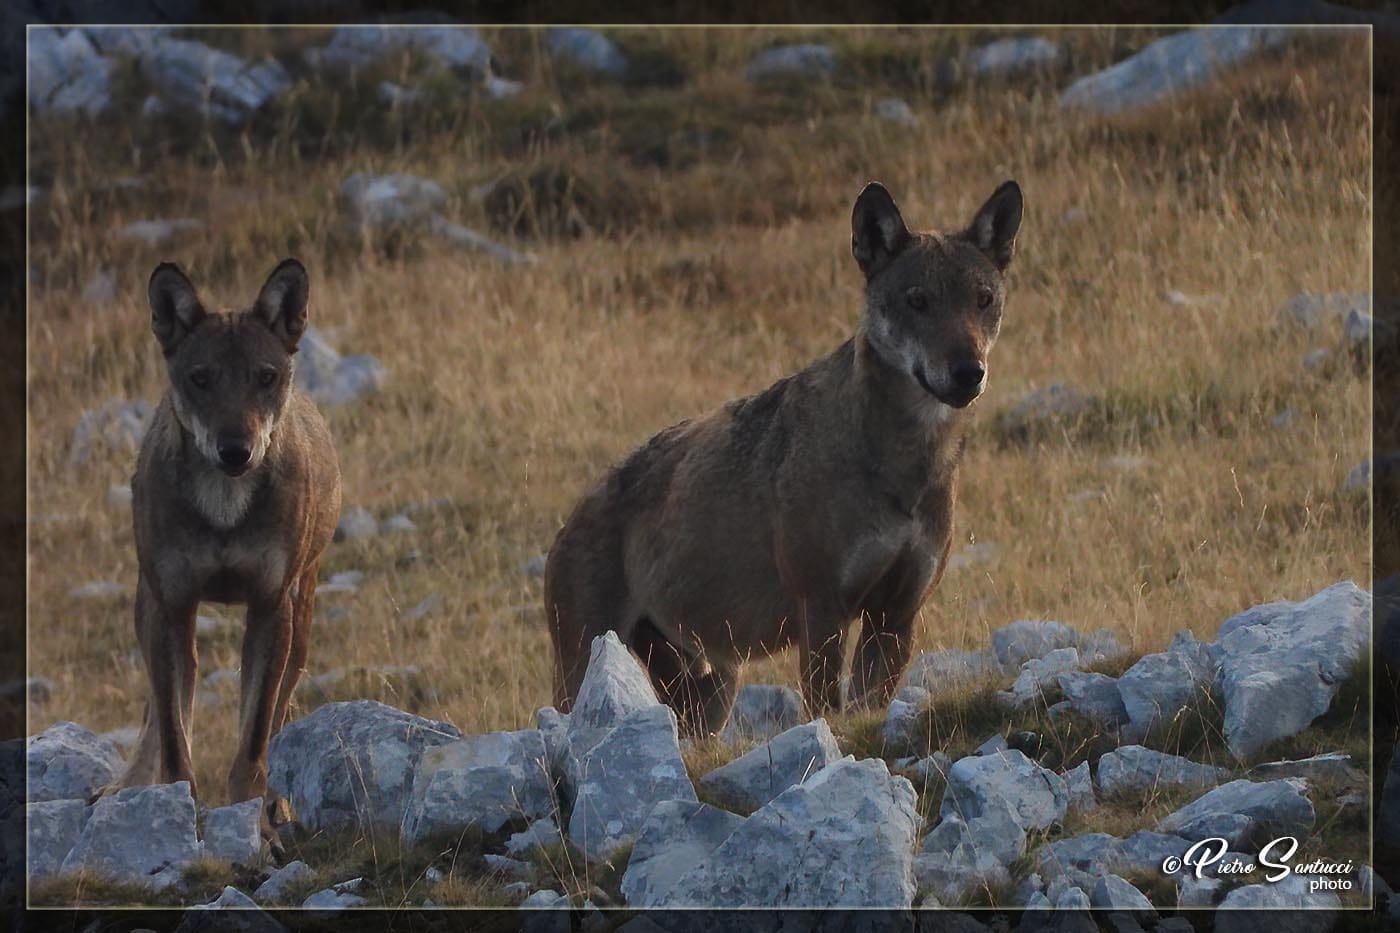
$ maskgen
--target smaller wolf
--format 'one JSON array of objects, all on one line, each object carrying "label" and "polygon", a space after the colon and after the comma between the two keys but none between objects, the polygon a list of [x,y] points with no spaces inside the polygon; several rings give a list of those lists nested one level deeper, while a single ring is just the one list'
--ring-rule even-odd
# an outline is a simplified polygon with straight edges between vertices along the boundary
[{"label": "smaller wolf", "polygon": [[609,472],[577,505],[548,553],[544,602],[555,652],[555,703],[566,711],[578,695],[593,637],[611,629],[643,660],[659,693],[674,707],[687,733],[710,733],[725,722],[745,657],[798,646],[804,698],[813,715],[842,707],[841,678],[848,627],[859,618],[861,629],[850,684],[858,703],[888,700],[911,654],[913,621],[924,599],[941,578],[951,543],[958,467],[972,403],[985,389],[988,354],[999,332],[1009,267],[1022,214],[1022,191],[1007,181],[992,194],[964,230],[910,232],[887,189],[873,182],[858,195],[852,215],[852,252],[866,282],[864,312],[854,337],[827,356],[766,390],[662,431]]},{"label": "smaller wolf", "polygon": [[[231,802],[267,796],[267,745],[284,722],[292,693],[307,661],[319,559],[333,535],[341,500],[339,464],[329,430],[313,404],[293,387],[293,358],[308,321],[309,277],[300,262],[288,258],[273,270],[250,309],[207,312],[189,280],[174,263],[156,267],[148,285],[152,329],[165,358],[169,383],[141,447],[133,480],[133,519],[139,569],[134,625],[149,677],[149,694],[138,744],[127,770],[112,787],[185,780],[196,788],[191,761],[191,725],[197,671],[195,613],[201,600],[247,604],[240,677],[240,739],[227,784]],[[262,818],[263,836],[279,850],[269,800]]]}]

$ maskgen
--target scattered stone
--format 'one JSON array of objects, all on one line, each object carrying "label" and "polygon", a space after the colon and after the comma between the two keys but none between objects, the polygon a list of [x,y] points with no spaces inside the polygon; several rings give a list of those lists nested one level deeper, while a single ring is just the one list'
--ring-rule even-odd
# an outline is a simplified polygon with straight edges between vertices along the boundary
[{"label": "scattered stone", "polygon": [[522,566],[522,571],[526,576],[536,579],[543,579],[547,564],[547,554],[538,554],[529,558]]},{"label": "scattered stone", "polygon": [[1193,841],[1213,837],[1225,838],[1233,848],[1250,853],[1270,840],[1283,836],[1295,836],[1301,840],[1310,834],[1316,818],[1313,805],[1306,795],[1306,785],[1299,779],[1263,782],[1238,780],[1219,786],[1161,820],[1156,828],[1160,832],[1176,834]]},{"label": "scattered stone", "polygon": [[253,896],[256,901],[266,903],[284,901],[290,891],[315,877],[316,873],[305,861],[295,860],[272,871],[268,877],[254,892]]},{"label": "scattered stone", "polygon": [[1295,30],[1266,27],[1242,27],[1229,29],[1196,29],[1179,32],[1153,42],[1133,56],[1108,68],[1075,81],[1060,95],[1060,108],[1103,116],[1115,116],[1159,103],[1177,94],[1206,84],[1216,79],[1219,74],[1265,50],[1279,46],[1288,40]]},{"label": "scattered stone", "polygon": [[126,588],[123,584],[113,581],[92,581],[71,588],[68,594],[70,598],[79,599],[108,599],[120,596],[126,592]]},{"label": "scattered stone", "polygon": [[1028,393],[1003,413],[1000,420],[1003,430],[1013,434],[1023,434],[1035,427],[1049,423],[1072,420],[1088,412],[1093,403],[1088,396],[1067,384],[1056,383]]},{"label": "scattered stone", "polygon": [[1143,656],[1118,679],[1117,685],[1128,719],[1123,728],[1124,735],[1132,741],[1143,739],[1159,722],[1169,721],[1196,700],[1202,691],[1214,682],[1215,671],[1202,659],[1188,633],[1186,641],[1176,641],[1168,651]]},{"label": "scattered stone", "polygon": [[1118,657],[1127,654],[1127,649],[1112,630],[1101,628],[1080,636],[1078,647],[1081,662],[1086,664]]},{"label": "scattered stone", "polygon": [[422,99],[422,93],[416,90],[403,87],[393,82],[385,80],[380,82],[376,89],[377,96],[380,101],[392,108],[406,106],[416,103]]},{"label": "scattered stone", "polygon": [[895,761],[894,770],[910,778],[918,790],[929,787],[935,776],[945,778],[952,764],[950,757],[941,751],[936,751],[923,758],[908,757]]},{"label": "scattered stone", "polygon": [[1074,768],[1064,773],[1069,799],[1069,807],[1082,811],[1092,810],[1098,806],[1094,791],[1089,763],[1084,761]]},{"label": "scattered stone", "polygon": [[235,887],[226,886],[218,897],[210,903],[193,906],[187,910],[176,929],[176,933],[285,933],[287,928],[260,908],[257,903]]},{"label": "scattered stone", "polygon": [[1371,294],[1317,293],[1304,292],[1293,296],[1275,312],[1280,324],[1313,327],[1325,321],[1335,319],[1345,322],[1353,313],[1370,316],[1372,309],[1372,298]]},{"label": "scattered stone", "polygon": [[140,60],[142,74],[153,85],[164,102],[234,126],[242,125],[291,85],[291,78],[279,63],[272,59],[251,63],[231,53],[211,48],[194,40],[161,37]]},{"label": "scattered stone", "polygon": [[260,822],[263,803],[263,798],[253,798],[243,802],[208,810],[205,815],[202,849],[204,856],[228,862],[234,865],[251,868],[260,866],[267,857],[267,848],[260,834]]},{"label": "scattered stone", "polygon": [[629,906],[652,907],[665,903],[665,895],[684,874],[704,860],[744,823],[744,818],[712,806],[692,801],[675,800],[659,802],[652,810],[641,830],[631,853],[620,888]]},{"label": "scattered stone", "polygon": [[1350,785],[1364,785],[1368,779],[1366,773],[1357,767],[1349,754],[1342,752],[1332,752],[1298,760],[1286,760],[1260,764],[1250,769],[1247,776],[1255,780],[1271,780],[1296,777],[1312,781],[1330,781]]},{"label": "scattered stone", "polygon": [[1152,750],[1139,745],[1126,745],[1101,756],[1098,763],[1097,784],[1100,794],[1113,795],[1128,791],[1177,787],[1214,787],[1227,773],[1224,769],[1195,762],[1183,757]]},{"label": "scattered stone", "polygon": [[1328,710],[1340,684],[1348,678],[1370,646],[1371,596],[1349,581],[1336,584],[1300,603],[1276,602],[1254,607],[1223,622],[1214,647],[1220,661],[1219,681],[1225,707],[1224,735],[1232,752],[1241,759],[1253,755],[1277,739],[1296,735]]},{"label": "scattered stone", "polygon": [[902,750],[911,747],[916,741],[916,733],[921,720],[921,716],[928,708],[930,697],[928,691],[916,686],[906,686],[899,689],[892,699],[886,715],[883,732],[884,745],[886,749]]},{"label": "scattered stone", "polygon": [[563,844],[563,836],[552,817],[544,817],[530,823],[525,830],[512,834],[506,842],[505,849],[508,855],[517,858],[525,858],[537,850],[553,848]]},{"label": "scattered stone", "polygon": [[1006,751],[981,757],[968,757],[955,762],[948,772],[947,786],[940,809],[940,817],[956,814],[968,821],[984,815],[993,799],[1003,800],[1012,806],[1023,829],[1046,829],[1064,817],[1068,804],[1068,789],[1063,777],[1041,767],[1017,750]]},{"label": "scattered stone", "polygon": [[1289,428],[1298,419],[1298,414],[1295,409],[1289,408],[1279,412],[1272,418],[1270,423],[1273,428],[1277,430],[1283,430]]},{"label": "scattered stone", "polygon": [[1055,650],[1072,647],[1077,649],[1080,635],[1071,627],[1060,622],[1036,620],[1019,620],[1011,623],[992,633],[991,640],[998,663],[1008,671],[1017,671],[1028,661],[1045,657]]},{"label": "scattered stone", "polygon": [[706,774],[700,781],[700,788],[721,805],[736,811],[751,812],[763,806],[789,787],[802,782],[842,756],[827,722],[820,718],[809,723],[795,726],[762,745]]},{"label": "scattered stone", "polygon": [[902,681],[902,686],[917,686],[931,693],[943,692],[971,683],[1002,672],[994,652],[988,651],[967,651],[951,649],[920,654],[909,666]]},{"label": "scattered stone", "polygon": [[1068,671],[1059,674],[1055,680],[1073,711],[1106,726],[1115,727],[1129,721],[1116,680],[1101,673],[1077,671]]},{"label": "scattered stone", "polygon": [[443,25],[415,25],[411,28],[399,28],[389,25],[380,27],[362,26],[346,26],[336,29],[326,46],[307,50],[303,55],[312,67],[342,70],[362,68],[390,55],[410,50],[447,69],[464,73],[471,77],[484,80],[491,74],[491,50],[475,28]]},{"label": "scattered stone", "polygon": [[38,113],[75,114],[91,117],[105,112],[111,104],[111,73],[113,64],[99,53],[83,30],[70,29],[37,28],[29,31],[28,54],[28,98],[30,106]]},{"label": "scattered stone", "polygon": [[584,728],[603,728],[617,725],[631,713],[657,705],[659,701],[648,675],[637,659],[619,640],[616,632],[610,630],[592,641],[588,665],[571,714],[570,731]]},{"label": "scattered stone", "polygon": [[61,872],[65,874],[81,870],[123,881],[150,885],[158,882],[154,877],[168,869],[178,872],[200,856],[200,843],[196,836],[196,812],[189,782],[130,787],[99,798],[93,805],[77,842],[62,863]]},{"label": "scattered stone", "polygon": [[470,736],[424,750],[418,764],[403,826],[404,845],[409,846],[443,832],[458,833],[473,825],[485,833],[494,833],[511,823],[548,817],[556,808],[544,744],[538,729]]},{"label": "scattered stone", "polygon": [[389,532],[412,532],[417,530],[416,524],[406,514],[396,514],[385,520],[382,525],[382,530]]},{"label": "scattered stone", "polygon": [[538,259],[532,254],[519,251],[497,242],[478,232],[435,215],[430,221],[430,229],[437,235],[453,245],[485,253],[506,264],[534,264]]},{"label": "scattered stone", "polygon": [[332,407],[344,405],[380,390],[388,378],[387,370],[377,358],[370,354],[342,355],[332,347],[317,328],[309,325],[300,340],[294,377],[296,386],[319,405]]},{"label": "scattered stone", "polygon": [[59,872],[65,858],[78,842],[90,811],[84,800],[62,799],[27,804],[24,810],[24,819],[28,829],[28,877],[31,882],[55,875]]},{"label": "scattered stone", "polygon": [[904,126],[912,126],[918,124],[918,118],[913,109],[907,102],[899,98],[883,98],[876,102],[875,113],[880,119]]},{"label": "scattered stone", "polygon": [[620,79],[626,75],[628,68],[627,58],[612,41],[594,30],[574,27],[553,27],[544,30],[546,47],[555,61],[564,63],[581,70],[613,79]]},{"label": "scattered stone", "polygon": [[339,885],[315,893],[306,898],[301,905],[302,910],[314,911],[314,916],[324,919],[347,909],[366,906],[368,902],[366,898],[347,890],[341,890]]},{"label": "scattered stone", "polygon": [[797,691],[785,685],[771,684],[748,684],[739,690],[729,715],[719,735],[721,741],[730,744],[744,741],[767,740],[801,723],[803,718],[802,700]]},{"label": "scattered stone", "polygon": [[914,791],[906,779],[890,776],[884,763],[876,758],[857,761],[849,758],[834,763],[803,783],[789,788],[739,826],[721,845],[678,879],[657,906],[733,907],[760,904],[776,907],[910,907],[915,891],[912,868],[914,844],[919,822]]},{"label": "scattered stone", "polygon": [[1311,371],[1316,371],[1325,365],[1329,359],[1331,355],[1330,351],[1325,348],[1314,348],[1304,355],[1302,359],[1302,365],[1304,369]]},{"label": "scattered stone", "polygon": [[1139,911],[1147,915],[1155,915],[1156,911],[1150,901],[1133,885],[1116,874],[1109,873],[1100,877],[1094,886],[1090,896],[1091,907],[1119,911]]},{"label": "scattered stone", "polygon": [[370,700],[325,704],[304,718],[287,724],[271,741],[268,762],[269,789],[291,801],[299,822],[309,829],[336,832],[375,828],[390,829],[397,833],[405,815],[419,759],[426,750],[462,737],[455,726],[414,716]]},{"label": "scattered stone", "polygon": [[1223,892],[1224,882],[1219,878],[1207,876],[1197,879],[1193,871],[1180,872],[1177,882],[1177,906],[1181,908],[1194,907],[1211,908],[1215,907]]},{"label": "scattered stone", "polygon": [[344,509],[334,533],[334,541],[352,541],[372,537],[378,534],[378,523],[373,514],[363,507],[356,506]]},{"label": "scattered stone", "polygon": [[486,869],[491,873],[511,880],[533,883],[536,879],[537,873],[535,867],[528,862],[488,853],[482,856]]},{"label": "scattered stone", "polygon": [[120,454],[131,454],[137,451],[154,411],[148,402],[113,399],[99,408],[85,411],[75,427],[70,441],[69,464],[75,466],[85,464],[97,447],[105,447]]},{"label": "scattered stone", "polygon": [[1073,877],[1077,874],[1095,876],[1118,868],[1122,859],[1121,840],[1109,834],[1099,832],[1061,839],[1044,844],[1035,853],[1036,871],[1047,878]]},{"label": "scattered stone", "polygon": [[1276,933],[1325,933],[1335,925],[1341,904],[1336,894],[1326,891],[1310,893],[1310,878],[1304,875],[1291,874],[1277,883],[1246,884],[1236,888],[1226,895],[1215,914],[1214,933],[1262,933],[1267,930]]},{"label": "scattered stone", "polygon": [[114,781],[123,768],[123,761],[115,746],[75,723],[62,720],[27,741],[25,751],[28,794],[27,799],[30,803],[66,799],[88,800],[96,790]]},{"label": "scattered stone", "polygon": [[[695,793],[680,753],[675,715],[668,706],[654,703],[628,713],[595,744],[577,756],[572,772],[573,807],[568,826],[568,839],[589,857],[602,858],[634,840],[652,809],[661,800],[695,800]],[[619,707],[613,705],[621,695],[607,693],[608,703],[592,703],[589,711],[596,719],[610,718]],[[578,724],[589,679],[595,670],[591,664],[572,716],[570,736]],[[605,687],[621,681],[596,679],[592,698],[604,697]],[[607,654],[595,652],[594,658],[606,666]],[[603,640],[595,639],[595,647]]]},{"label": "scattered stone", "polygon": [[341,184],[339,195],[342,207],[356,224],[375,229],[392,229],[425,223],[445,205],[447,198],[446,191],[434,180],[406,174],[373,175],[366,173],[354,173]]},{"label": "scattered stone", "polygon": [[1017,815],[1004,800],[992,800],[982,815],[966,821],[955,814],[947,815],[925,839],[915,862],[915,875],[919,886],[930,889],[940,901],[957,901],[965,898],[976,890],[994,885],[1004,885],[1010,881],[1007,866],[1026,852],[1026,835]]},{"label": "scattered stone", "polygon": [[115,273],[111,269],[101,268],[89,279],[82,292],[80,298],[84,303],[102,305],[114,301],[117,296],[117,282]]},{"label": "scattered stone", "polygon": [[1026,707],[1038,701],[1044,703],[1044,689],[1057,681],[1059,674],[1079,668],[1080,660],[1077,648],[1067,647],[1051,650],[1042,657],[1030,659],[1023,664],[1020,673],[1009,691],[1002,691],[997,694],[1000,701],[1012,707]]},{"label": "scattered stone", "polygon": [[440,607],[443,603],[442,597],[437,594],[429,594],[413,606],[403,612],[400,617],[404,621],[414,621],[424,618]]},{"label": "scattered stone", "polygon": [[1000,734],[997,734],[990,737],[974,750],[973,755],[978,757],[998,755],[1008,750],[1009,746],[1006,737]]},{"label": "scattered stone", "polygon": [[791,78],[825,78],[833,74],[836,68],[836,58],[832,48],[823,44],[794,44],[778,46],[764,50],[754,57],[746,68],[746,75],[750,81],[758,82],[770,79]]},{"label": "scattered stone", "polygon": [[140,241],[150,248],[166,244],[182,234],[189,233],[202,228],[203,224],[197,220],[186,218],[177,219],[160,219],[136,221],[127,224],[118,231],[118,235],[127,239]]},{"label": "scattered stone", "polygon": [[1046,71],[1059,67],[1065,53],[1062,45],[1039,36],[1024,37],[1001,39],[969,51],[964,60],[965,67],[970,75],[983,79],[1004,79],[1036,71]]},{"label": "scattered stone", "polygon": [[1000,550],[991,542],[980,542],[964,547],[949,557],[946,567],[946,572],[954,572],[976,566],[994,564]]}]

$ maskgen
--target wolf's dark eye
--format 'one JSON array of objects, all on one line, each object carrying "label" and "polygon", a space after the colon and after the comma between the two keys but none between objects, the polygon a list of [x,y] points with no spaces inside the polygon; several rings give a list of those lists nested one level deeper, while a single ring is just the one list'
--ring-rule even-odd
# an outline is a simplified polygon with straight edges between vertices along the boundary
[{"label": "wolf's dark eye", "polygon": [[907,290],[906,299],[910,307],[916,310],[922,310],[926,308],[927,303],[925,294],[921,288],[915,286]]},{"label": "wolf's dark eye", "polygon": [[977,304],[980,309],[985,309],[989,307],[993,300],[993,295],[990,289],[983,288],[978,290],[977,297]]},{"label": "wolf's dark eye", "polygon": [[200,369],[190,372],[189,379],[192,385],[199,389],[205,389],[209,387],[211,380],[209,372],[206,370]]},{"label": "wolf's dark eye", "polygon": [[273,386],[277,382],[278,376],[277,370],[272,368],[268,368],[261,370],[258,374],[258,379],[259,385],[265,388]]}]

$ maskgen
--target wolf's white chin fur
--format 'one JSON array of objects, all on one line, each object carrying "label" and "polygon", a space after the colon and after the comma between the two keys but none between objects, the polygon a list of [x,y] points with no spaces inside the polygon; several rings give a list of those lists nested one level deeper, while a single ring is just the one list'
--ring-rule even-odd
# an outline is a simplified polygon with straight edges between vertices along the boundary
[{"label": "wolf's white chin fur", "polygon": [[206,462],[206,468],[195,473],[192,489],[193,503],[198,512],[215,527],[226,530],[238,525],[245,516],[262,478],[260,470],[271,442],[273,424],[262,425],[254,436],[247,470],[239,476],[229,476],[221,467],[214,433],[197,417],[188,412],[176,401],[177,418],[194,440],[196,448]]}]

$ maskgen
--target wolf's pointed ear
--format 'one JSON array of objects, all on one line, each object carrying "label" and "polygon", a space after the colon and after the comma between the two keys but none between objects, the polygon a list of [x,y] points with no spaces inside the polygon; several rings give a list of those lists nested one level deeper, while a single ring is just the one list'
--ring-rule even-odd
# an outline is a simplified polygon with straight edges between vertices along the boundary
[{"label": "wolf's pointed ear", "polygon": [[191,282],[175,263],[163,262],[156,267],[148,283],[148,297],[152,316],[151,321],[152,330],[166,356],[170,355],[182,339],[196,326],[206,313]]},{"label": "wolf's pointed ear", "polygon": [[868,280],[882,269],[909,244],[911,236],[892,197],[885,187],[877,182],[869,182],[855,201],[852,218],[852,254]]},{"label": "wolf's pointed ear", "polygon": [[271,274],[259,293],[255,306],[256,313],[281,340],[289,353],[294,353],[307,325],[308,314],[309,280],[306,270],[298,260],[290,258],[281,262]]},{"label": "wolf's pointed ear", "polygon": [[999,186],[980,209],[964,235],[987,255],[1000,270],[1005,271],[1014,253],[1016,237],[1021,222],[1023,204],[1021,188],[1014,180],[1005,182]]}]

